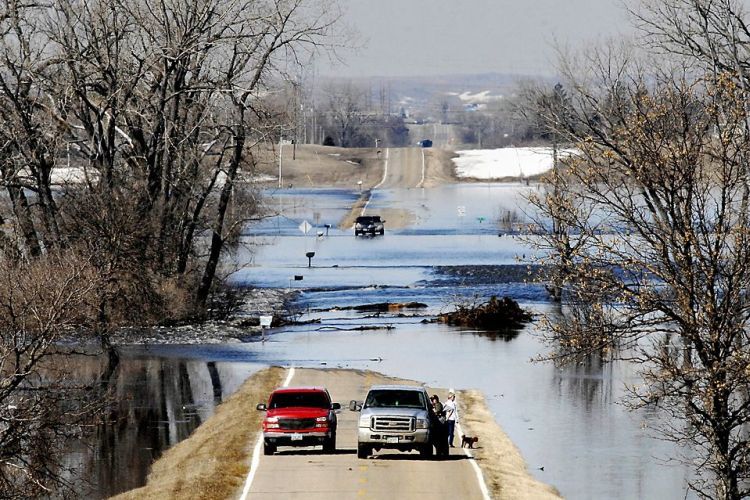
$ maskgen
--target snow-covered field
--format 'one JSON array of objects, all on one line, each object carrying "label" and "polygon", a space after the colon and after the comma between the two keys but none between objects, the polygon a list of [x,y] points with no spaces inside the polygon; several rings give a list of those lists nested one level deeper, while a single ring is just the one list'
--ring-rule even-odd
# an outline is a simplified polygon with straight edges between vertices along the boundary
[{"label": "snow-covered field", "polygon": [[[516,148],[511,147],[491,150],[469,150],[457,151],[458,157],[453,159],[456,166],[456,173],[459,178],[494,179],[513,177],[526,177],[538,175],[550,170],[553,165],[552,148],[544,147],[522,147]],[[568,155],[573,154],[575,150],[560,150],[559,155]]]}]

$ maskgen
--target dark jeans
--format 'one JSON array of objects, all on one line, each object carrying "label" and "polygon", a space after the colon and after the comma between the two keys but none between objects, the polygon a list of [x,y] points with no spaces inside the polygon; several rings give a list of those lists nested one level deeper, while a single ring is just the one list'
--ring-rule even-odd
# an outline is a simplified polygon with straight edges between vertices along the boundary
[{"label": "dark jeans", "polygon": [[454,433],[455,427],[455,421],[453,420],[449,420],[446,422],[447,426],[448,438],[448,442],[451,447],[453,446]]}]

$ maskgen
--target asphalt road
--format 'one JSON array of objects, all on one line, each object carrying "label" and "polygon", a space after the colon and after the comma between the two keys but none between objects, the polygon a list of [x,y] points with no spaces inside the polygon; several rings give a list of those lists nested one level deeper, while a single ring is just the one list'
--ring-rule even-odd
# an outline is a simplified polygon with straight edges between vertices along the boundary
[{"label": "asphalt road", "polygon": [[399,499],[481,499],[482,495],[478,481],[468,457],[458,448],[452,449],[450,458],[442,461],[421,459],[417,452],[404,453],[396,451],[382,450],[369,459],[358,459],[356,454],[357,442],[357,420],[359,413],[348,411],[348,402],[353,399],[362,400],[371,384],[395,383],[375,374],[349,371],[297,370],[289,386],[326,386],[334,400],[343,404],[338,418],[337,453],[332,455],[323,454],[320,447],[302,448],[281,448],[274,456],[261,456],[250,490],[249,498],[269,499],[378,499],[394,500]]},{"label": "asphalt road", "polygon": [[387,170],[384,182],[377,188],[412,188],[417,187],[422,183],[423,167],[423,161],[422,148],[389,148],[388,155]]}]

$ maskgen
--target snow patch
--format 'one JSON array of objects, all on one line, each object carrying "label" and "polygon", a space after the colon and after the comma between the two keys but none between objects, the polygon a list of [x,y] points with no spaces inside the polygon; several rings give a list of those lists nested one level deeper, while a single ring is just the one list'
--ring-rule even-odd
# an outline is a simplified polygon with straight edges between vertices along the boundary
[{"label": "snow patch", "polygon": [[[460,178],[493,179],[512,177],[526,177],[538,175],[551,170],[553,165],[552,148],[546,147],[522,147],[516,148],[510,147],[501,149],[485,150],[471,150],[457,151],[458,157],[453,159],[456,169],[456,175]],[[562,157],[576,153],[572,148],[558,151]]]},{"label": "snow patch", "polygon": [[462,102],[471,103],[487,103],[503,99],[503,95],[491,95],[489,90],[486,90],[473,94],[470,92],[464,92],[457,96]]}]

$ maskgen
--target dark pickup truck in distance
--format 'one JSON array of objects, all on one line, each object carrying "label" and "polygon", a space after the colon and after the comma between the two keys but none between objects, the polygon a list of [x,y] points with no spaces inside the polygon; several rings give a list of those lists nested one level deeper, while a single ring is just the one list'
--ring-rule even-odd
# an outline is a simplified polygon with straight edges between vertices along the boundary
[{"label": "dark pickup truck in distance", "polygon": [[355,236],[367,234],[375,235],[377,234],[384,235],[384,225],[385,221],[381,220],[380,216],[361,216],[356,218],[354,230]]},{"label": "dark pickup truck in distance", "polygon": [[277,388],[269,397],[268,404],[258,404],[256,409],[267,412],[262,424],[264,440],[264,455],[271,455],[276,452],[278,446],[307,446],[322,445],[325,453],[334,453],[336,448],[337,417],[334,411],[341,408],[340,403],[332,403],[329,393],[325,388],[316,387]]}]

